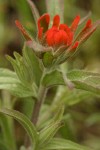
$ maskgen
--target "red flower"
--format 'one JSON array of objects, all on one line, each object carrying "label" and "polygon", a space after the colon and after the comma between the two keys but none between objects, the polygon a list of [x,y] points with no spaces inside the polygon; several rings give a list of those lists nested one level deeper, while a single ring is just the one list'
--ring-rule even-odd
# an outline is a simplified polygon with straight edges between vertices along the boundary
[{"label": "red flower", "polygon": [[69,27],[65,24],[60,24],[60,19],[59,15],[54,16],[53,23],[52,27],[50,29],[49,26],[50,18],[49,14],[45,14],[39,18],[38,23],[38,38],[39,40],[42,44],[50,46],[56,48],[54,47],[63,46],[67,46],[65,47],[69,49],[67,50],[72,50],[77,48],[79,45],[80,44],[86,39],[95,31],[97,27],[100,22],[97,22],[94,24],[91,23],[91,20],[88,20],[85,26],[78,36],[75,39],[75,32],[78,26],[80,20],[80,16],[76,16],[70,27]]},{"label": "red flower", "polygon": [[33,39],[24,28],[21,23],[17,20],[18,21],[15,21],[17,27],[19,28],[23,35],[26,40],[26,45],[31,48],[32,48],[36,55],[40,58],[41,58],[45,67],[56,65],[60,64],[64,62],[73,55],[73,54],[80,45],[91,36],[91,35],[97,28],[100,24],[100,21],[98,21],[92,24],[91,20],[89,19],[86,24],[84,28],[82,30],[77,36],[75,33],[76,29],[77,30],[80,20],[80,16],[76,16],[74,20],[70,26],[68,28],[68,25],[64,24],[60,24],[60,19],[59,15],[54,16],[52,25],[50,28],[50,16],[49,14],[45,14],[39,18],[37,22],[38,31],[37,38],[36,40]]},{"label": "red flower", "polygon": [[[47,47],[47,46],[52,47],[53,47],[55,52],[60,46],[62,51],[63,49],[63,51],[67,49],[68,52],[74,50],[89,37],[96,29],[99,26],[100,22],[100,21],[98,21],[93,24],[92,23],[90,19],[87,22],[85,26],[81,32],[79,33],[77,37],[75,37],[75,32],[78,26],[80,20],[80,16],[76,16],[70,27],[69,27],[65,24],[60,24],[60,19],[59,15],[54,16],[53,23],[51,28],[49,28],[50,19],[50,15],[49,14],[45,14],[39,18],[37,23],[38,29],[38,39],[40,44]],[[32,39],[21,24],[18,20],[14,22],[16,23],[16,25],[20,30],[24,36],[27,41],[31,41],[31,43],[30,45],[34,46],[36,49],[37,45],[33,39],[32,41]],[[64,49],[61,47],[64,46]],[[43,50],[42,48],[41,51]]]},{"label": "red flower", "polygon": [[53,47],[62,45],[66,45],[67,47],[71,45],[73,40],[75,30],[77,29],[78,24],[80,20],[80,16],[76,16],[76,17],[73,22],[71,26],[72,27],[69,27],[65,24],[60,24],[60,19],[59,15],[56,15],[53,20],[53,24],[51,28],[49,29],[48,29],[50,18],[49,14],[46,14],[41,17],[40,18],[38,21],[38,37],[40,41],[45,35],[45,40],[48,46],[52,46]]}]

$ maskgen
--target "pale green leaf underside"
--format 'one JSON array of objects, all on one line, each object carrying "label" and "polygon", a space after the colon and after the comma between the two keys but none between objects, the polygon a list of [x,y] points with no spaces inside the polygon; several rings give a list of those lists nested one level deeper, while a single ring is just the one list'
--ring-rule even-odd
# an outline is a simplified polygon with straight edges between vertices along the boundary
[{"label": "pale green leaf underside", "polygon": [[94,73],[78,70],[74,70],[72,71],[67,74],[68,79],[74,83],[75,84],[75,88],[86,90],[92,92],[93,92],[100,95],[100,74],[96,73]]},{"label": "pale green leaf underside", "polygon": [[[67,73],[67,77],[69,80],[69,82],[70,80],[73,84],[74,82],[75,88],[84,90],[95,93],[96,94],[100,95],[100,74],[96,73],[93,73],[80,70],[72,70],[74,71],[69,71],[71,72]],[[43,84],[48,87],[58,85],[67,85],[64,82],[63,76],[61,72],[57,70],[56,70],[54,71],[53,71],[47,74],[46,75],[43,80]]]},{"label": "pale green leaf underside", "polygon": [[14,74],[14,72],[7,69],[4,69],[0,68],[0,89],[4,89],[9,91],[10,92],[14,95],[20,97],[25,97],[34,96],[34,95],[33,91],[23,85],[19,80],[16,74],[15,72]]}]

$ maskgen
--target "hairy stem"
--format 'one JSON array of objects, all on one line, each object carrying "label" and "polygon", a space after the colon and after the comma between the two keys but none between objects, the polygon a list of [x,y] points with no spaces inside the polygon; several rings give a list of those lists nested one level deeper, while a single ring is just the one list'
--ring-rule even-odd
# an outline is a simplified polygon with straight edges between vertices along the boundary
[{"label": "hairy stem", "polygon": [[[35,100],[35,103],[33,111],[31,120],[34,125],[36,126],[36,125],[38,121],[41,108],[42,105],[45,99],[47,91],[47,88],[45,87],[40,83],[40,86],[38,92],[37,100]],[[27,137],[26,136],[25,143],[25,147],[27,148],[31,145],[30,142],[29,138]],[[41,82],[45,74],[45,69],[41,80]]]},{"label": "hairy stem", "polygon": [[39,89],[38,98],[36,102],[35,103],[34,109],[33,112],[31,121],[32,121],[34,125],[36,125],[38,120],[41,107],[41,106],[44,101],[46,94],[47,89],[41,85]]}]

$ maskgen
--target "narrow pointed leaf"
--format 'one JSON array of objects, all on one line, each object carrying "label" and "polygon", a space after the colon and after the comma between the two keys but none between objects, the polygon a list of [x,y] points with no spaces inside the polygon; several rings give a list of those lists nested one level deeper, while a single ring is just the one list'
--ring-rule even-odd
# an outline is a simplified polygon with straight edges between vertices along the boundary
[{"label": "narrow pointed leaf", "polygon": [[19,112],[14,110],[6,109],[0,109],[0,114],[7,115],[13,117],[15,119],[23,126],[27,133],[30,137],[32,144],[33,146],[33,142],[35,146],[37,143],[38,137],[36,129],[34,126],[26,116]]},{"label": "narrow pointed leaf", "polygon": [[38,20],[40,16],[38,11],[33,1],[29,0],[27,0],[28,3],[32,11],[32,13],[36,23],[37,25],[37,20]]},{"label": "narrow pointed leaf", "polygon": [[89,11],[87,15],[80,20],[79,25],[80,25],[86,21],[91,15],[91,11]]},{"label": "narrow pointed leaf", "polygon": [[31,41],[32,40],[30,36],[25,29],[21,23],[17,20],[15,22],[16,25],[19,29],[26,40],[27,41]]},{"label": "narrow pointed leaf", "polygon": [[83,42],[87,40],[93,33],[100,25],[100,20],[96,21],[96,22],[92,24],[92,26],[85,31],[83,30],[85,29],[82,30],[76,38],[75,41],[79,41],[79,44],[83,44]]},{"label": "narrow pointed leaf", "polygon": [[39,60],[36,56],[32,50],[32,49],[29,48],[25,46],[23,50],[23,58],[26,64],[27,68],[27,70],[30,75],[31,80],[33,80],[36,84],[38,87],[41,79],[42,73],[42,68],[41,68]]},{"label": "narrow pointed leaf", "polygon": [[57,110],[58,110],[56,114],[44,129],[40,131],[39,142],[39,144],[40,148],[47,144],[53,137],[61,126],[62,126],[61,121],[63,115],[64,109],[64,107],[60,107],[62,108],[57,108]]},{"label": "narrow pointed leaf", "polygon": [[58,122],[54,123],[53,123],[48,126],[40,132],[40,136],[39,140],[41,141],[39,143],[40,147],[41,147],[47,144],[57,132],[60,127],[61,127],[61,123],[60,122],[56,123]]}]

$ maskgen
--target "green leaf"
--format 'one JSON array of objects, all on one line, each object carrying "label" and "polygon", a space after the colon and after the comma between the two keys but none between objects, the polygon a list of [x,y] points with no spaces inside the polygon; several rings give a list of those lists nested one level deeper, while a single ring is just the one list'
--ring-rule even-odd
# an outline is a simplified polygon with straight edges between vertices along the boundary
[{"label": "green leaf", "polygon": [[30,136],[32,144],[32,146],[34,142],[34,146],[32,147],[35,147],[37,143],[38,139],[38,135],[35,127],[27,117],[21,113],[17,111],[8,109],[0,109],[0,112],[1,114],[10,116],[17,120],[24,128],[27,132],[28,135]]},{"label": "green leaf", "polygon": [[55,71],[50,72],[44,76],[43,81],[43,85],[47,87],[53,86],[56,85],[63,85],[64,83],[63,76],[62,78],[62,73],[60,71],[56,70],[53,70]]},{"label": "green leaf", "polygon": [[34,81],[39,87],[40,80],[42,75],[42,71],[39,60],[36,56],[32,50],[32,49],[29,48],[25,46],[23,50],[23,57],[25,62],[28,69],[26,70],[29,72],[30,76],[32,79],[30,80],[34,80]]},{"label": "green leaf", "polygon": [[58,110],[56,114],[52,119],[51,121],[50,119],[50,121],[46,127],[40,131],[39,142],[40,150],[41,148],[41,147],[45,146],[53,137],[61,126],[62,126],[61,121],[63,115],[64,109],[64,107],[60,107],[62,108],[57,108]]},{"label": "green leaf", "polygon": [[81,89],[80,91],[80,89],[76,89],[74,88],[70,90],[70,89],[64,86],[60,86],[59,88],[58,86],[56,97],[55,95],[54,103],[55,105],[59,105],[63,104],[68,105],[73,105],[78,103],[82,101],[87,99],[91,99],[97,96],[95,95],[97,94],[95,94],[91,92],[86,91]]},{"label": "green leaf", "polygon": [[50,67],[54,64],[52,64],[54,58],[53,57],[52,52],[46,52],[45,54],[44,52],[43,59],[43,63],[45,67]]},{"label": "green leaf", "polygon": [[15,60],[9,56],[7,56],[8,60],[10,61],[13,66],[16,73],[17,73],[18,77],[22,83],[23,84],[27,86],[31,86],[32,84],[31,77],[29,76],[31,76],[28,71],[28,69],[24,62],[23,57],[16,52],[15,51],[14,55],[16,59],[17,60]]},{"label": "green leaf", "polygon": [[0,89],[4,89],[9,91],[10,92],[14,95],[18,97],[25,97],[36,96],[35,92],[27,87],[26,87],[21,83],[16,74],[16,73],[7,69],[2,69],[1,67],[0,72]]},{"label": "green leaf", "polygon": [[74,71],[70,71],[67,75],[68,79],[75,84],[75,88],[81,89],[95,93],[99,95],[100,95],[100,74],[96,73],[93,73],[85,71],[77,70],[72,70]]},{"label": "green leaf", "polygon": [[[38,74],[40,73],[39,70],[40,72],[36,59],[34,59],[34,63],[35,62],[33,67],[32,62],[30,67],[30,65],[29,61],[28,63],[26,59],[19,54],[15,52],[14,55],[16,59],[14,60],[12,57],[8,56],[7,57],[9,61],[10,61],[14,68],[15,72],[16,72],[18,77],[21,82],[21,84],[25,87],[29,88],[31,92],[32,90],[34,94],[35,93],[36,96],[37,87],[35,83],[39,84],[39,80],[42,78],[40,78],[41,74]],[[37,67],[37,69],[35,69],[34,68],[34,72],[33,72],[33,68],[35,66],[35,68]],[[30,58],[34,58],[32,57],[31,56],[33,55],[31,55],[30,54]],[[34,74],[34,78],[32,75]],[[26,56],[27,58],[29,57],[27,56]],[[29,48],[28,50],[30,50]],[[38,72],[36,71],[38,70]],[[37,76],[36,74],[37,72]],[[42,74],[42,71],[41,72]]]},{"label": "green leaf", "polygon": [[64,149],[67,150],[90,150],[90,149],[86,147],[73,142],[68,140],[58,138],[54,138],[46,145],[48,146],[43,147],[45,148],[41,150],[55,150],[53,149],[58,150]]}]

